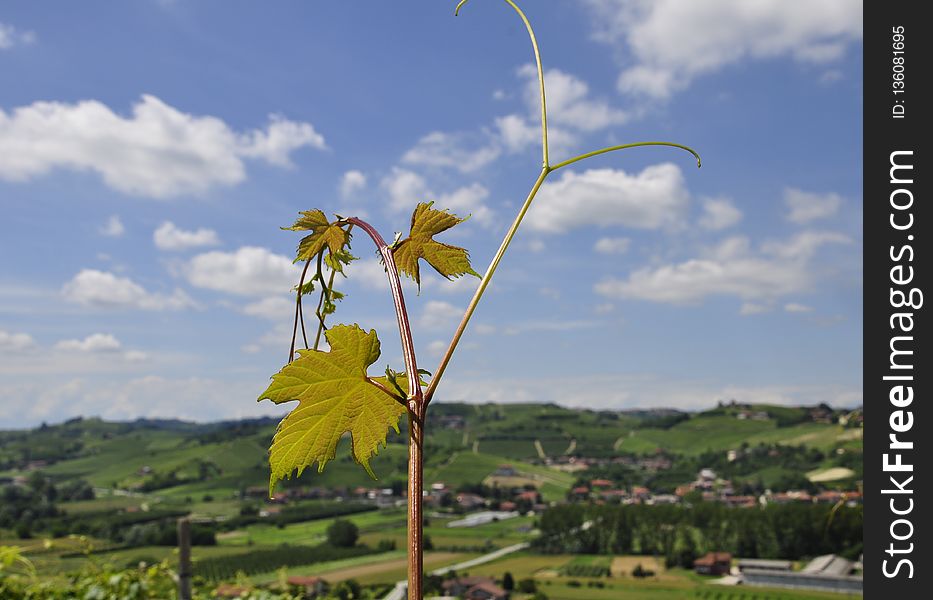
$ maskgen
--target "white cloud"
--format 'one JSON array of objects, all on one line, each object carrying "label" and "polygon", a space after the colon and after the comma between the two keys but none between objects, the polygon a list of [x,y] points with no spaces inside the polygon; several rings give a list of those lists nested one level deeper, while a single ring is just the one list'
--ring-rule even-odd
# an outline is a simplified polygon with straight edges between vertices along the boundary
[{"label": "white cloud", "polygon": [[717,401],[734,399],[741,403],[788,405],[813,405],[824,402],[832,406],[851,407],[862,403],[861,386],[832,385],[796,385],[778,384],[742,385],[701,380],[676,379],[666,375],[638,374],[567,376],[541,376],[525,378],[458,378],[454,373],[445,379],[444,400],[479,404],[491,402],[504,403],[551,402],[565,406],[593,409],[624,409],[652,407],[678,408],[684,410],[702,410],[714,407]]},{"label": "white cloud", "polygon": [[202,228],[192,231],[182,230],[169,221],[165,221],[153,232],[153,241],[158,248],[164,250],[183,250],[198,247],[218,245],[220,241],[216,232],[212,229]]},{"label": "white cloud", "polygon": [[459,321],[463,314],[463,309],[443,301],[428,301],[425,306],[419,321],[420,326],[426,329],[440,329],[452,326]]},{"label": "white cloud", "polygon": [[495,124],[501,141],[506,149],[513,153],[522,151],[527,147],[540,142],[541,131],[539,125],[520,115],[512,114],[496,118]]},{"label": "white cloud", "polygon": [[367,178],[365,174],[358,170],[349,170],[344,173],[339,184],[339,189],[340,195],[344,198],[348,198],[365,189],[367,182]]},{"label": "white cloud", "polygon": [[[548,106],[548,143],[551,156],[567,152],[578,143],[580,132],[591,132],[622,124],[630,120],[631,115],[624,111],[611,107],[606,100],[591,98],[588,84],[574,75],[555,69],[545,70],[545,82]],[[524,82],[523,96],[527,111],[524,115],[511,114],[495,119],[495,129],[500,143],[508,152],[515,153],[539,144],[541,140],[540,119],[540,97],[536,68],[532,65],[525,65],[518,70],[518,75]]]},{"label": "white cloud", "polygon": [[494,213],[484,202],[490,193],[485,187],[477,183],[461,187],[445,194],[437,194],[431,191],[423,177],[406,169],[394,168],[390,174],[382,180],[382,186],[389,195],[391,209],[397,212],[411,212],[418,202],[435,201],[435,208],[450,210],[462,218],[471,214],[471,220],[475,220],[481,224],[487,226],[492,224]]},{"label": "white cloud", "polygon": [[[628,113],[611,107],[605,99],[591,99],[588,84],[571,74],[552,68],[544,72],[548,114],[548,125],[563,126],[581,131],[590,132],[625,123],[631,117]],[[524,98],[530,115],[538,116],[540,109],[540,90],[535,66],[528,64],[519,69],[519,76],[526,80]]]},{"label": "white cloud", "polygon": [[611,303],[601,303],[594,307],[594,312],[599,315],[605,315],[610,313],[615,310],[615,305]]},{"label": "white cloud", "polygon": [[[292,321],[295,311],[295,302],[294,298],[288,299],[278,296],[271,296],[246,305],[242,308],[242,312],[247,315],[254,316],[270,320],[279,320],[286,319]],[[308,310],[304,298],[301,305]]]},{"label": "white cloud", "polygon": [[36,42],[36,34],[31,31],[19,31],[14,27],[0,22],[0,50],[4,50],[9,49],[17,45],[27,45]]},{"label": "white cloud", "polygon": [[692,80],[744,60],[789,57],[801,62],[823,64],[841,59],[850,43],[862,38],[862,3],[850,0],[817,0],[805,3],[768,0],[749,2],[742,0],[707,0],[703,2],[685,2],[681,0],[586,0],[594,19],[595,37],[634,59],[633,63],[621,72],[618,83],[620,91],[664,99],[690,85]]},{"label": "white cloud", "polygon": [[496,334],[515,335],[522,335],[535,332],[558,333],[592,328],[598,326],[599,322],[584,320],[561,321],[559,320],[549,320],[547,321],[531,321],[512,323],[496,329]]},{"label": "white cloud", "polygon": [[703,214],[699,221],[699,226],[704,229],[714,231],[725,229],[738,223],[742,217],[741,211],[727,198],[707,198],[703,200]]},{"label": "white cloud", "polygon": [[477,183],[461,187],[449,193],[436,196],[434,208],[451,211],[461,217],[469,215],[471,220],[475,220],[481,224],[487,226],[491,225],[494,213],[483,201],[489,196],[488,189]]},{"label": "white cloud", "polygon": [[267,296],[287,292],[298,284],[300,269],[287,257],[273,253],[265,248],[246,246],[232,252],[214,251],[198,255],[192,258],[184,270],[188,281],[194,286],[233,294],[251,296]]},{"label": "white cloud", "polygon": [[528,242],[528,248],[531,252],[538,253],[543,252],[546,248],[546,244],[543,240],[539,239],[534,239]]},{"label": "white cloud", "polygon": [[834,193],[820,194],[807,192],[793,188],[787,188],[784,192],[784,199],[788,209],[787,220],[797,224],[805,224],[815,220],[834,216],[842,204],[842,199],[839,195]]},{"label": "white cloud", "polygon": [[605,169],[588,170],[581,173],[568,171],[557,181],[546,182],[541,188],[527,218],[528,225],[531,229],[558,233],[585,226],[623,226],[642,229],[675,228],[682,223],[689,201],[689,195],[680,169],[675,164],[666,163],[647,167],[640,173],[630,175],[623,170]]},{"label": "white cloud", "polygon": [[11,333],[0,329],[0,353],[11,352],[19,352],[26,351],[36,348],[35,340],[29,334],[23,333]]},{"label": "white cloud", "polygon": [[801,313],[812,312],[812,307],[798,303],[787,303],[784,307],[784,311],[791,313]]},{"label": "white cloud", "polygon": [[738,236],[727,239],[700,257],[680,263],[644,268],[634,272],[626,279],[606,278],[595,286],[595,292],[610,298],[636,299],[675,304],[696,303],[710,296],[734,296],[746,301],[741,314],[754,314],[761,302],[768,303],[780,297],[809,289],[815,282],[809,268],[810,261],[820,246],[831,243],[847,243],[849,239],[839,234],[828,232],[803,232],[786,241],[763,243],[759,251],[753,251],[747,238]]},{"label": "white cloud", "polygon": [[369,290],[388,291],[389,287],[385,268],[379,258],[362,258],[351,263],[345,269],[349,281],[353,284]]},{"label": "white cloud", "polygon": [[122,345],[117,338],[110,334],[95,333],[90,335],[83,339],[69,339],[59,341],[55,346],[55,350],[66,351],[72,351],[92,353],[105,352],[115,352],[121,349]]},{"label": "white cloud", "polygon": [[398,168],[393,168],[392,172],[382,180],[382,187],[387,191],[390,201],[390,208],[397,212],[411,211],[418,202],[424,202],[429,200],[429,193],[425,179],[419,175],[409,170]]},{"label": "white cloud", "polygon": [[619,237],[602,237],[594,245],[594,250],[599,253],[606,254],[622,254],[628,251],[631,241],[629,238]]},{"label": "white cloud", "polygon": [[[473,172],[496,160],[503,152],[516,153],[541,142],[539,91],[536,68],[532,65],[525,65],[516,71],[522,83],[525,112],[497,117],[491,126],[479,132],[448,132],[434,131],[421,138],[416,145],[404,154],[402,161],[409,164],[456,169],[465,173]],[[548,107],[548,137],[550,153],[556,155],[568,150],[577,144],[580,133],[591,132],[622,124],[632,117],[626,112],[612,107],[605,99],[593,98],[586,82],[569,73],[555,69],[545,71]]]},{"label": "white cloud", "polygon": [[99,231],[102,235],[110,237],[121,237],[125,232],[125,228],[118,215],[114,215],[108,218],[107,223],[100,228]]},{"label": "white cloud", "polygon": [[170,296],[150,292],[128,278],[120,277],[112,273],[91,269],[83,269],[71,280],[63,286],[62,292],[67,300],[87,306],[102,308],[121,308],[160,311],[165,310],[177,310],[196,307],[196,303],[181,290],[177,289]]},{"label": "white cloud", "polygon": [[773,311],[773,306],[769,304],[761,304],[750,302],[745,302],[740,306],[739,315],[746,316],[767,313]]},{"label": "white cloud", "polygon": [[124,420],[140,418],[168,418],[201,421],[212,421],[220,418],[235,419],[267,415],[283,416],[291,407],[278,406],[270,402],[256,403],[255,398],[255,381],[190,377],[173,378],[153,375],[125,378],[108,377],[104,380],[78,378],[55,382],[12,382],[6,379],[0,385],[0,397],[27,397],[33,400],[27,406],[20,403],[0,403],[0,425],[20,427],[46,420],[58,421],[77,416],[98,416],[110,420]]},{"label": "white cloud", "polygon": [[25,181],[59,168],[98,173],[107,185],[123,193],[156,198],[165,198],[187,194],[201,194],[216,186],[229,186],[242,182],[246,177],[243,158],[260,159],[277,166],[288,166],[290,153],[300,147],[325,148],[323,138],[307,123],[298,123],[273,115],[266,129],[238,133],[217,117],[186,114],[149,94],[133,106],[131,117],[120,116],[99,101],[89,100],[71,104],[42,101],[14,109],[10,115],[0,109],[0,180]]},{"label": "white cloud", "polygon": [[136,350],[131,350],[124,353],[124,359],[129,362],[136,363],[143,362],[149,359],[149,355],[144,352]]},{"label": "white cloud", "polygon": [[428,346],[428,352],[433,356],[438,357],[442,355],[448,346],[448,342],[440,340],[436,340],[431,342]]},{"label": "white cloud", "polygon": [[273,165],[281,167],[293,167],[290,156],[293,151],[305,146],[322,150],[327,148],[324,138],[308,123],[301,123],[288,120],[282,116],[273,114],[269,116],[270,122],[266,130],[254,130],[240,136],[238,154],[245,157],[261,159]]},{"label": "white cloud", "polygon": [[453,168],[465,173],[472,172],[481,168],[498,158],[501,152],[495,143],[486,136],[477,136],[464,133],[449,133],[434,131],[424,136],[409,150],[402,156],[402,162],[409,164],[437,167]]}]

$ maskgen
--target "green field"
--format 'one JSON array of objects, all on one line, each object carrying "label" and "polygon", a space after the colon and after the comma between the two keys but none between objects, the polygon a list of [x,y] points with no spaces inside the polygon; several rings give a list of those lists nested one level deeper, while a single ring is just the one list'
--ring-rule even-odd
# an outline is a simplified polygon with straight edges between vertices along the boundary
[{"label": "green field", "polygon": [[[274,516],[260,520],[256,512],[267,507],[263,494],[268,482],[267,450],[275,425],[272,421],[207,425],[173,422],[110,423],[88,418],[26,432],[0,432],[0,474],[12,489],[30,477],[46,477],[58,487],[80,478],[95,488],[96,500],[55,500],[60,513],[37,522],[30,539],[19,540],[15,521],[8,521],[0,532],[0,545],[22,546],[43,577],[58,577],[91,564],[120,566],[173,558],[174,548],[152,538],[135,538],[136,548],[119,547],[128,538],[90,528],[100,539],[80,540],[61,538],[54,524],[107,520],[110,513],[134,521],[138,516],[187,514],[206,523],[215,522],[217,546],[195,546],[194,560],[277,548],[282,544],[312,546],[323,542],[332,518],[278,524]],[[704,462],[718,460],[717,473],[737,466],[726,463],[726,450],[758,447],[757,461],[729,475],[739,485],[752,482],[768,487],[809,474],[825,488],[853,489],[860,470],[861,430],[810,420],[806,408],[753,406],[769,417],[737,419],[737,407],[723,407],[695,414],[597,412],[537,404],[475,405],[438,403],[431,408],[437,416],[461,415],[463,422],[427,429],[425,484],[444,483],[449,489],[486,487],[484,493],[533,485],[547,503],[564,501],[576,480],[588,485],[587,472],[570,473],[545,466],[542,456],[556,460],[568,455],[599,458],[653,454],[660,448],[675,462],[671,469],[655,473],[606,461],[616,486],[629,487],[643,483],[670,489],[693,480]],[[837,598],[841,596],[730,588],[712,585],[686,571],[658,569],[658,576],[641,581],[631,577],[632,560],[655,561],[650,557],[543,556],[525,553],[471,569],[473,573],[500,577],[508,569],[516,579],[534,577],[549,598],[715,598],[791,600],[801,598]],[[535,538],[537,518],[524,516],[469,528],[447,528],[454,515],[429,514],[424,530],[435,548],[425,556],[431,568],[449,565],[500,548]],[[354,488],[402,487],[407,478],[407,448],[393,432],[389,445],[371,463],[380,480],[374,481],[351,459],[346,437],[324,473],[309,468],[301,478],[279,484],[278,490],[300,487],[353,492]],[[391,583],[405,576],[405,560],[399,550],[288,569],[293,574],[324,574],[335,581],[351,577],[365,583]],[[372,548],[406,547],[406,514],[401,507],[344,516],[359,527],[360,542]],[[278,577],[272,572],[252,577],[258,584]],[[289,511],[317,501],[302,500],[283,507]],[[822,452],[803,450],[784,451],[781,446],[816,448]],[[783,462],[771,459],[772,453],[793,459]],[[502,466],[509,465],[513,474],[503,475]],[[35,460],[48,461],[36,470]]]}]

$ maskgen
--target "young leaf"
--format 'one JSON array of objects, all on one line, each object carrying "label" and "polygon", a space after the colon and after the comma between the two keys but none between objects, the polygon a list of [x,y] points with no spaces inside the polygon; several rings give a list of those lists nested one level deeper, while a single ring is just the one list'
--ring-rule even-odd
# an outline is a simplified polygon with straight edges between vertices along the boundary
[{"label": "young leaf", "polygon": [[296,468],[299,477],[305,468],[318,462],[318,472],[322,472],[327,462],[334,458],[337,444],[344,433],[350,432],[353,458],[375,479],[369,460],[378,453],[380,444],[385,447],[388,426],[398,431],[398,420],[406,411],[405,407],[366,375],[366,369],[377,360],[380,354],[380,344],[374,329],[367,333],[355,325],[335,325],[325,333],[331,351],[299,350],[300,356],[272,377],[272,382],[258,400],[269,399],[277,404],[297,400],[300,404],[282,420],[274,436],[270,452],[270,496],[277,481],[290,476]]},{"label": "young leaf", "polygon": [[[304,283],[301,287],[301,294],[306,295],[311,294],[314,290],[314,284],[313,279]],[[299,291],[297,284],[293,289],[293,291]]]},{"label": "young leaf", "polygon": [[325,297],[322,304],[322,314],[327,315],[333,314],[336,310],[336,301],[344,300],[345,294],[336,290],[331,288],[329,292]]},{"label": "young leaf", "polygon": [[435,241],[432,237],[466,220],[445,211],[433,209],[432,203],[419,203],[413,212],[409,237],[396,244],[394,250],[395,261],[399,269],[413,279],[420,286],[419,259],[423,259],[445,278],[450,279],[468,274],[480,277],[471,267],[467,250]]},{"label": "young leaf", "polygon": [[332,252],[324,256],[324,263],[331,269],[344,275],[343,267],[353,261],[358,259],[358,257],[354,256],[347,250],[341,250],[337,252]]},{"label": "young leaf", "polygon": [[326,216],[321,210],[316,209],[309,211],[302,211],[300,216],[292,226],[282,229],[297,231],[305,231],[310,230],[312,233],[303,238],[299,243],[295,262],[308,260],[320,253],[325,247],[329,248],[331,254],[337,254],[349,241],[350,235],[340,226],[329,222]]}]

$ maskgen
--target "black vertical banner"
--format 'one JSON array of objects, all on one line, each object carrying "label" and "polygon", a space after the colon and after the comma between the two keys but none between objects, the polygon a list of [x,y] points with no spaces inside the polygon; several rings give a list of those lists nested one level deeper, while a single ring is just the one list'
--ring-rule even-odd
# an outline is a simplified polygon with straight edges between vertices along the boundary
[{"label": "black vertical banner", "polygon": [[929,80],[931,24],[921,16],[922,2],[866,0],[864,8],[864,380],[864,585],[866,598],[933,598],[933,570],[928,561],[933,534],[920,523],[931,497],[926,493],[933,454],[933,412],[929,408],[933,366],[924,347],[930,348],[924,293],[933,267],[925,237],[931,234],[929,184],[931,155],[926,113],[933,109]]}]

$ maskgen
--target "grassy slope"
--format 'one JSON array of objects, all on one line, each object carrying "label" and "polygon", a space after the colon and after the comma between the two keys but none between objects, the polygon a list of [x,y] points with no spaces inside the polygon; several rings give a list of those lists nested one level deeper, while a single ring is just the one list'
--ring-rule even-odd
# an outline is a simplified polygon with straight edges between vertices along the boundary
[{"label": "grassy slope", "polygon": [[[744,443],[806,444],[826,450],[840,446],[860,451],[860,431],[809,422],[778,428],[776,420],[739,420],[730,408],[700,413],[667,429],[655,428],[633,416],[570,409],[538,404],[494,405],[439,404],[431,408],[438,415],[460,414],[466,418],[466,429],[429,428],[426,483],[443,482],[453,487],[484,480],[501,464],[511,464],[540,487],[546,500],[562,498],[573,476],[527,462],[538,457],[537,441],[547,456],[560,456],[574,443],[577,453],[610,456],[625,452],[651,452],[659,448],[692,455],[707,450],[724,451]],[[196,477],[200,462],[210,462],[218,470],[208,479],[154,491],[142,499],[110,499],[109,509],[146,501],[188,506],[199,515],[233,514],[237,507],[230,501],[241,487],[267,485],[266,451],[275,425],[261,425],[236,438],[201,444],[203,427],[181,424],[166,428],[88,420],[31,432],[0,432],[7,440],[4,452],[23,447],[52,447],[64,440],[79,440],[83,446],[78,457],[58,462],[42,470],[57,479],[83,477],[98,487],[127,486],[144,480],[138,471],[146,465],[162,475],[174,470],[182,477]],[[349,440],[342,440],[336,459],[322,474],[312,467],[297,481],[284,484],[329,487],[379,486],[406,479],[406,448],[394,433],[389,436],[390,445],[371,461],[380,481],[374,482],[349,456]],[[802,409],[783,407],[755,407],[786,419],[801,415]],[[778,471],[761,474],[771,480],[781,476]],[[89,505],[75,504],[73,512],[89,509]],[[205,495],[212,495],[214,502],[202,502]]]}]

